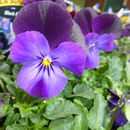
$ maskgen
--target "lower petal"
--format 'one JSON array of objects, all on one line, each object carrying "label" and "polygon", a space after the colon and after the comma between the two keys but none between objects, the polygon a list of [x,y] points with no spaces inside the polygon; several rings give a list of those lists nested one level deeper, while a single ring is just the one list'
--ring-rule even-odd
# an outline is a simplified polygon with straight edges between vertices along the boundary
[{"label": "lower petal", "polygon": [[43,81],[42,81],[44,88],[43,86],[42,93],[42,97],[47,98],[51,98],[60,94],[63,90],[68,81],[67,78],[67,77],[60,68],[56,66],[51,66],[53,67],[48,69],[50,70],[45,70],[44,74],[43,75]]},{"label": "lower petal", "polygon": [[[122,109],[124,108],[120,108],[117,113],[117,114],[116,118],[114,122],[114,126],[117,128],[123,126],[127,123],[128,123],[128,120],[127,120],[125,115]],[[113,116],[114,112],[111,112],[110,115]]]},{"label": "lower petal", "polygon": [[86,68],[89,69],[93,69],[97,67],[98,65],[99,67],[99,50],[95,48],[92,48],[89,52],[86,58]]},{"label": "lower petal", "polygon": [[23,67],[20,72],[18,76],[18,83],[19,87],[23,89],[32,96],[46,98],[51,98],[58,95],[64,88],[67,82],[67,78],[59,67],[55,66],[51,67],[45,68],[43,66],[33,65],[34,66],[27,67]]}]

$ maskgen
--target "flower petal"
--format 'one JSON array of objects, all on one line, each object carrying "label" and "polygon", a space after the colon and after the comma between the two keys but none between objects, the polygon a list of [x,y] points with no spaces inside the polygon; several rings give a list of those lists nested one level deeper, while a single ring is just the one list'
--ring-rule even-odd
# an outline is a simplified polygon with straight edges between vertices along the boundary
[{"label": "flower petal", "polygon": [[116,106],[118,105],[118,101],[119,99],[113,97],[109,99],[109,102]]},{"label": "flower petal", "polygon": [[121,35],[122,37],[126,37],[130,36],[130,24],[127,25],[127,27],[126,25],[124,29],[122,29],[122,34]]},{"label": "flower petal", "polygon": [[88,53],[88,49],[86,45],[85,38],[79,26],[78,25],[74,20],[73,23],[73,24],[71,36],[69,40],[67,41],[71,41],[77,43],[83,47],[86,52],[87,55]]},{"label": "flower petal", "polygon": [[64,68],[74,73],[79,76],[82,75],[83,72],[85,68],[85,61],[86,55],[84,49],[79,45],[75,43],[69,42],[63,42],[65,43],[61,43],[60,46],[53,51],[52,55],[54,59],[53,61],[59,66]]},{"label": "flower petal", "polygon": [[109,93],[110,93],[112,97],[116,98],[118,101],[120,99],[116,92],[110,89],[107,89]]},{"label": "flower petal", "polygon": [[85,37],[87,47],[89,48],[90,45],[95,44],[95,42],[98,36],[98,34],[94,33],[88,33]]},{"label": "flower petal", "polygon": [[18,85],[28,93],[33,96],[38,97],[47,98],[51,98],[58,95],[64,88],[67,82],[67,78],[59,67],[56,66],[48,67],[48,69],[46,68],[41,68],[36,66],[38,65],[32,65],[34,66],[27,67],[23,67],[20,72],[18,76]]},{"label": "flower petal", "polygon": [[[66,4],[65,4],[64,0],[49,0],[47,1],[52,1],[57,3],[61,5],[62,7],[66,8]],[[34,2],[39,1],[46,1],[44,0],[23,0],[23,2],[24,6],[25,6]]]},{"label": "flower petal", "polygon": [[25,65],[25,64],[35,60],[38,60],[38,57],[43,57],[43,55],[47,55],[49,53],[50,49],[48,43],[46,39],[41,33],[34,31],[29,31],[31,32],[27,31],[29,32],[22,33],[17,36],[15,41],[13,43],[11,47],[11,48],[10,52],[12,61],[18,63]]},{"label": "flower petal", "polygon": [[[116,120],[115,118],[114,125],[116,129],[119,127],[124,126],[127,122],[128,124],[128,119],[127,121],[125,114],[123,112],[122,108],[120,108],[117,113]],[[113,116],[114,112],[112,112],[110,113],[111,117]]]},{"label": "flower petal", "polygon": [[89,7],[87,8],[85,8],[81,10],[75,15],[74,20],[77,22],[81,29],[84,35],[85,35],[90,32],[92,32],[92,28],[91,23],[92,25],[92,21],[97,15],[97,14],[95,10]]},{"label": "flower petal", "polygon": [[117,37],[113,34],[103,34],[99,36],[98,36],[96,40],[95,39],[95,43],[96,41],[95,46],[104,51],[108,51],[108,52],[113,50],[114,48],[114,44],[113,40]]},{"label": "flower petal", "polygon": [[89,69],[93,69],[97,67],[98,65],[99,67],[99,50],[98,49],[93,47],[93,48],[90,49],[88,54],[86,58],[86,68]]},{"label": "flower petal", "polygon": [[120,18],[115,15],[109,14],[103,14],[99,16],[98,16],[94,19],[92,23],[92,27],[94,32],[100,34],[106,33],[110,34],[108,33],[113,33],[118,37],[120,37],[121,33],[122,25]]},{"label": "flower petal", "polygon": [[39,2],[35,2],[29,5],[24,7],[18,14],[15,18],[13,25],[14,32],[17,34],[27,31],[31,31],[32,30],[41,32],[46,38],[47,39],[50,46],[52,48],[58,47],[61,42],[66,41],[70,38],[72,32],[72,28],[73,24],[71,16],[67,11],[58,4],[55,3],[50,1],[41,1]]}]

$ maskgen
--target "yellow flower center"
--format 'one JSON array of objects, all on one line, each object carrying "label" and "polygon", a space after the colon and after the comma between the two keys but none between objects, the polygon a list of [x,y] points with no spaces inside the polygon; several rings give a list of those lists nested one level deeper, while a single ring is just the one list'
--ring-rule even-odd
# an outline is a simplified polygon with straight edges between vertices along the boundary
[{"label": "yellow flower center", "polygon": [[90,49],[96,45],[94,44],[93,44],[89,46],[89,50]]},{"label": "yellow flower center", "polygon": [[123,23],[126,23],[128,21],[129,17],[128,16],[124,16],[120,18]]},{"label": "yellow flower center", "polygon": [[90,45],[89,48],[90,49],[93,47]]},{"label": "yellow flower center", "polygon": [[6,20],[6,18],[3,18],[2,21],[5,22]]},{"label": "yellow flower center", "polygon": [[42,65],[48,67],[52,64],[51,63],[47,58],[46,60],[42,60]]}]

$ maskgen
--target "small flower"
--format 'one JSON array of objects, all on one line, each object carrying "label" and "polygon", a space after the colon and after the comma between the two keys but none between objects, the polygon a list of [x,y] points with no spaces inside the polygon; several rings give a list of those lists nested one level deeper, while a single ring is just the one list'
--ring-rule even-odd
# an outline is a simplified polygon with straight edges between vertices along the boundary
[{"label": "small flower", "polygon": [[113,40],[113,39],[117,37],[113,34],[105,34],[99,35],[95,33],[89,33],[85,36],[86,42],[86,44],[89,49],[89,52],[86,59],[86,68],[91,69],[96,68],[99,64],[99,50],[108,51],[106,52],[112,51],[114,47]]},{"label": "small flower", "polygon": [[93,9],[89,7],[87,8],[85,8],[81,10],[77,13],[76,14],[74,18],[74,19],[80,27],[84,35],[86,35],[91,32],[94,32],[100,35],[103,34],[109,34],[113,33],[114,34],[118,37],[120,37],[122,28],[122,23],[120,19],[120,18],[115,15],[111,14],[105,14],[97,15],[96,11]]},{"label": "small flower", "polygon": [[[114,123],[114,127],[117,128],[121,126],[124,126],[127,122],[128,124],[128,120],[127,120],[124,112],[123,111],[123,107],[121,107],[117,113],[116,119],[115,119]],[[113,97],[109,99],[109,101],[113,106],[109,109],[112,110],[118,105],[118,101],[120,100],[120,97],[116,94],[117,93],[111,90],[109,88],[108,91],[111,95]],[[113,116],[114,112],[112,112],[110,113],[111,117]]]},{"label": "small flower", "polygon": [[130,36],[130,24],[128,24],[128,26],[127,24],[123,30],[122,28],[122,32],[121,37],[126,37]]},{"label": "small flower", "polygon": [[51,98],[58,95],[64,88],[67,82],[67,78],[62,71],[61,67],[65,68],[79,76],[82,75],[83,71],[85,67],[85,57],[86,59],[85,53],[82,47],[79,45],[73,42],[63,42],[56,48],[52,50],[50,48],[47,39],[40,32],[32,31],[27,31],[27,32],[17,35],[16,39],[12,45],[10,53],[11,54],[11,58],[13,62],[22,64],[23,66],[18,76],[18,83],[19,87],[23,89],[31,95],[36,97]]},{"label": "small flower", "polygon": [[115,46],[116,47],[117,47],[113,41],[116,37],[120,37],[121,31],[121,25],[122,25],[120,20],[116,15],[108,14],[104,14],[97,16],[97,13],[93,9],[89,7],[90,8],[85,8],[83,9],[75,15],[74,19],[80,27],[85,37],[87,46],[89,50],[86,60],[86,68],[88,69],[92,69],[96,68],[99,64],[99,58],[98,60],[99,54],[99,50],[101,50],[109,52],[113,50]]}]

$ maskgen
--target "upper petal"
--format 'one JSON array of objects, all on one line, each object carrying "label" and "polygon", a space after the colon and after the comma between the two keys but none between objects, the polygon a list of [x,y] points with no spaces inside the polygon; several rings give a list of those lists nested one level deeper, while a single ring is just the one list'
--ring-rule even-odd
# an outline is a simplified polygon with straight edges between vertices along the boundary
[{"label": "upper petal", "polygon": [[96,40],[95,39],[95,43],[96,41],[95,46],[102,50],[107,51],[108,51],[108,52],[113,50],[114,48],[114,44],[113,40],[117,37],[113,34],[103,34],[99,36],[98,36]]},{"label": "upper petal", "polygon": [[70,38],[72,32],[72,28],[73,24],[71,16],[67,11],[58,4],[55,3],[50,1],[41,1],[39,2],[35,2],[29,5],[24,7],[18,14],[15,18],[13,25],[14,32],[17,34],[27,31],[28,31],[32,30],[41,32],[45,36],[48,41],[51,48],[55,48],[55,47],[59,46],[60,43],[64,41],[68,41]]},{"label": "upper petal", "polygon": [[[23,0],[23,2],[24,6],[25,6],[34,2],[39,1],[46,1],[44,0]],[[66,4],[65,4],[64,0],[49,0],[47,1],[52,1],[58,3],[59,4],[64,8],[66,8]]]},{"label": "upper petal", "polygon": [[11,47],[10,53],[12,61],[18,63],[24,64],[25,66],[25,64],[35,60],[36,60],[40,59],[37,57],[41,57],[42,58],[44,54],[46,56],[50,51],[50,49],[48,43],[46,39],[41,33],[34,31],[29,31],[31,32],[27,31],[29,32],[22,33],[18,35],[17,36]]},{"label": "upper petal", "polygon": [[99,50],[98,49],[93,47],[93,48],[90,49],[88,54],[86,58],[86,68],[89,69],[93,69],[97,67],[98,65],[99,67]]},{"label": "upper petal", "polygon": [[85,35],[90,32],[92,32],[92,28],[91,23],[92,25],[92,21],[97,15],[97,14],[95,10],[89,7],[87,8],[85,8],[81,10],[77,13],[76,14],[74,18],[75,21],[77,22],[81,29],[84,35]]},{"label": "upper petal", "polygon": [[98,36],[98,34],[94,33],[88,33],[85,37],[87,47],[89,48],[90,45],[95,44],[95,42]]},{"label": "upper petal", "polygon": [[73,23],[72,32],[69,40],[67,41],[71,41],[77,43],[83,47],[86,52],[87,55],[88,53],[88,49],[86,45],[85,38],[80,28],[76,22],[74,20]]},{"label": "upper petal", "polygon": [[65,43],[61,43],[60,46],[53,51],[52,54],[54,60],[53,60],[58,66],[63,67],[68,70],[74,73],[79,76],[83,73],[83,71],[85,68],[85,61],[86,55],[84,49],[79,45],[75,43],[69,42],[63,42]]},{"label": "upper petal", "polygon": [[107,33],[110,34],[108,33],[113,33],[117,36],[120,37],[121,33],[122,25],[120,18],[115,15],[109,14],[103,14],[99,16],[98,16],[93,20],[92,25],[93,31],[99,34]]},{"label": "upper petal", "polygon": [[18,76],[18,85],[28,93],[33,96],[38,97],[47,98],[51,98],[58,95],[64,88],[67,82],[67,78],[59,67],[53,65],[53,66],[46,68],[40,66],[34,65],[33,66],[27,67],[23,67],[20,72]]}]

